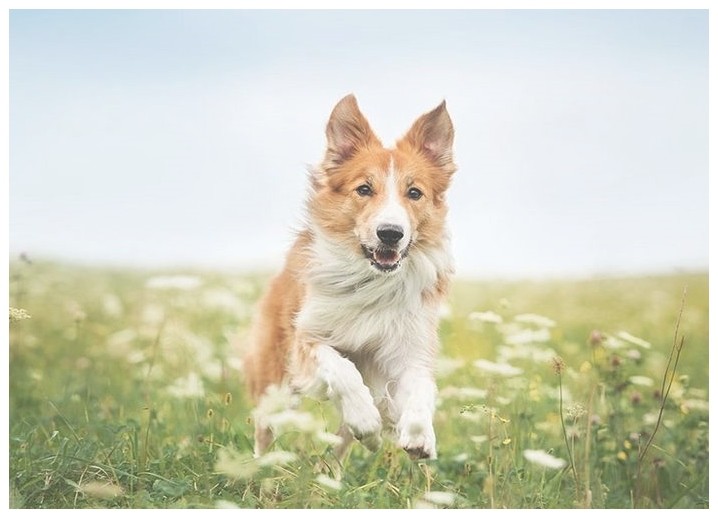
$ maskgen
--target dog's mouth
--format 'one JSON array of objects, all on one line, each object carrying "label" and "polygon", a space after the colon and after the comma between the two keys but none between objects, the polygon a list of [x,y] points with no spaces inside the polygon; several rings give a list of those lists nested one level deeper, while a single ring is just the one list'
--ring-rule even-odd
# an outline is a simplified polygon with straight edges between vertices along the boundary
[{"label": "dog's mouth", "polygon": [[384,272],[391,272],[396,270],[400,265],[402,260],[407,256],[409,247],[409,245],[402,251],[393,248],[382,246],[375,248],[370,248],[362,244],[362,249],[366,258],[368,258],[372,266],[378,270]]}]

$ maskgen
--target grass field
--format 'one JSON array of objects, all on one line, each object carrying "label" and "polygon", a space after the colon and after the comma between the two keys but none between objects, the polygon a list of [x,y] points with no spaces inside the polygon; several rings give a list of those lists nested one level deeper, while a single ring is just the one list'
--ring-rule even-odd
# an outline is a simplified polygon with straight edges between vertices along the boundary
[{"label": "grass field", "polygon": [[[413,462],[389,440],[374,454],[355,444],[339,478],[330,450],[338,417],[329,403],[304,399],[296,410],[287,407],[291,397],[279,394],[271,410],[279,435],[270,452],[258,459],[251,458],[252,412],[243,393],[240,352],[253,309],[268,277],[221,272],[109,270],[42,262],[12,261],[10,265],[9,423],[10,507],[23,508],[367,508],[447,507],[470,508],[708,508],[708,274],[577,281],[515,282],[479,282],[456,280],[441,325],[443,349],[438,368],[439,404],[435,418],[439,460]],[[686,289],[678,338],[673,338]]]}]

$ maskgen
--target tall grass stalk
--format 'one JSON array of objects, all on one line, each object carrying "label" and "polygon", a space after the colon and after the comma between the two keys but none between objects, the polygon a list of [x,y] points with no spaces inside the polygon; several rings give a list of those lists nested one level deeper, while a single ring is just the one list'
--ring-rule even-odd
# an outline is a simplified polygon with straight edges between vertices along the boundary
[{"label": "tall grass stalk", "polygon": [[559,416],[564,440],[571,470],[574,479],[576,499],[577,503],[581,502],[580,493],[580,489],[581,485],[579,480],[579,476],[575,465],[573,448],[571,446],[566,429],[563,408],[563,396],[562,375],[565,365],[563,361],[560,357],[555,357],[553,361],[554,370],[558,377],[559,399]]},{"label": "tall grass stalk", "polygon": [[641,494],[641,474],[643,462],[647,453],[651,446],[660,427],[668,398],[677,371],[677,367],[684,344],[685,336],[678,337],[682,317],[685,306],[685,302],[687,290],[688,289],[684,288],[680,307],[674,330],[674,334],[671,348],[667,362],[664,370],[660,392],[660,402],[658,415],[652,431],[643,448],[639,442],[639,453],[637,462],[635,486],[634,491],[635,496],[634,507]]}]

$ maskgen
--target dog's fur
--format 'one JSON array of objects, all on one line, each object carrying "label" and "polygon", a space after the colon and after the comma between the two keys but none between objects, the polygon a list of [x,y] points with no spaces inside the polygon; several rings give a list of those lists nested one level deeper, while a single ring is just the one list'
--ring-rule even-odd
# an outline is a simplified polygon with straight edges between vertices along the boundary
[{"label": "dog's fur", "polygon": [[[323,162],[312,172],[306,227],[299,233],[284,266],[261,301],[251,337],[251,347],[245,357],[245,373],[250,394],[257,403],[271,385],[289,384],[294,390],[334,401],[344,421],[339,433],[344,442],[337,449],[337,456],[343,457],[354,436],[371,449],[378,447],[383,426],[393,430],[399,445],[413,457],[436,458],[436,441],[432,423],[436,390],[433,371],[438,344],[437,329],[439,305],[445,295],[453,268],[445,225],[445,193],[456,168],[453,162],[453,127],[444,102],[416,120],[404,137],[391,149],[384,148],[360,111],[353,95],[348,95],[335,106],[326,128],[327,148]],[[272,432],[258,415],[255,424],[255,454],[263,453],[272,440]]]}]

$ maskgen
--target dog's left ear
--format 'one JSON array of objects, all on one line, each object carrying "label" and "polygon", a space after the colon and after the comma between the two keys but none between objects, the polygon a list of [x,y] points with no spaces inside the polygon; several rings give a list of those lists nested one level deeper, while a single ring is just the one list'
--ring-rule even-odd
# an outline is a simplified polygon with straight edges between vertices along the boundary
[{"label": "dog's left ear", "polygon": [[442,100],[442,103],[430,112],[424,114],[417,119],[403,138],[397,143],[397,147],[410,146],[424,154],[432,163],[445,170],[449,174],[454,172],[455,168],[452,149],[454,134],[453,126],[446,107],[446,102]]}]

